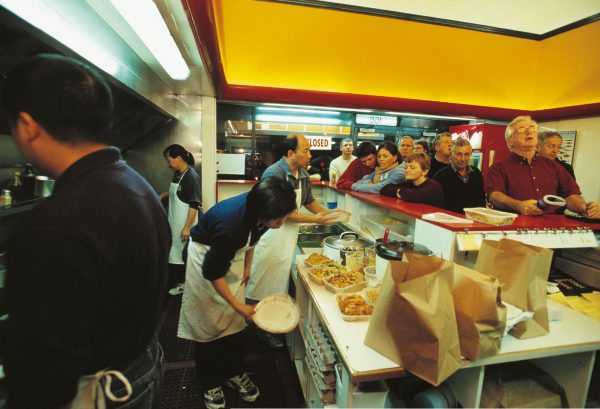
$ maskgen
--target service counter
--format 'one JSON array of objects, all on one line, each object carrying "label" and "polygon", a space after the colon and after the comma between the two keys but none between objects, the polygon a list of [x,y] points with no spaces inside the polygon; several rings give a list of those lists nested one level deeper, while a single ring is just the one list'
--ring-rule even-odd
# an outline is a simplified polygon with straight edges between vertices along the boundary
[{"label": "service counter", "polygon": [[[427,246],[435,255],[473,268],[482,239],[498,240],[505,237],[530,244],[553,249],[597,247],[600,236],[600,224],[589,224],[569,219],[562,215],[518,216],[512,225],[498,227],[475,222],[454,224],[439,223],[424,219],[424,215],[441,211],[459,217],[465,216],[427,205],[403,202],[399,199],[333,188],[325,183],[313,183],[313,196],[325,206],[329,204],[351,212],[350,221],[343,224],[367,238],[382,238],[385,224],[374,224],[373,220],[394,219],[396,233],[390,233],[391,238],[408,240]],[[340,359],[338,367],[336,395],[339,407],[382,407],[386,392],[363,392],[360,387],[366,381],[377,381],[406,375],[401,367],[363,344],[369,321],[345,322],[339,313],[334,295],[308,279],[303,266],[303,256],[299,255],[292,275],[296,288],[296,297],[302,313],[302,321],[298,328],[287,337],[290,354],[296,365],[308,406],[313,407],[331,406],[322,403],[323,390],[315,376],[307,368],[307,345],[311,337],[307,335],[308,328],[315,328],[320,324],[329,335]],[[600,349],[600,322],[550,301],[550,305],[562,316],[562,320],[551,322],[549,335],[520,341],[510,336],[505,337],[500,354],[474,362],[464,362],[464,367],[446,381],[463,407],[479,407],[486,366],[515,361],[529,360],[550,373],[565,388],[572,408],[585,406],[596,351]],[[255,181],[218,181],[219,200],[250,190]],[[314,250],[304,248],[306,254]]]},{"label": "service counter", "polygon": [[[501,351],[496,355],[473,362],[463,360],[463,367],[446,381],[463,407],[479,407],[486,366],[503,363],[527,360],[547,371],[564,387],[571,407],[585,407],[596,350],[600,350],[600,322],[549,300],[549,307],[562,319],[550,322],[550,334],[543,336],[521,340],[508,335],[503,340]],[[320,407],[319,395],[308,371],[303,366],[302,360],[306,345],[306,328],[314,327],[320,323],[324,326],[338,354],[342,365],[338,375],[337,385],[338,407],[382,407],[384,394],[373,394],[360,392],[360,382],[382,380],[406,375],[403,368],[362,343],[368,329],[368,321],[343,321],[334,294],[309,279],[303,260],[307,255],[297,257],[295,280],[296,288],[296,297],[302,312],[302,322],[288,340],[293,347],[292,356],[295,361],[308,404],[312,407]]]}]

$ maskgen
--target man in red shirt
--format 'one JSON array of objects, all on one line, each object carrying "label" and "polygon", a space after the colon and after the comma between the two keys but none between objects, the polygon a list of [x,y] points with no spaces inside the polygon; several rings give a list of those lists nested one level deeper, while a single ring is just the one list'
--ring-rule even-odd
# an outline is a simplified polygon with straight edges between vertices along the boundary
[{"label": "man in red shirt", "polygon": [[342,189],[351,189],[352,184],[366,175],[372,173],[377,164],[377,148],[371,141],[363,141],[356,150],[357,159],[353,160],[343,174],[339,178],[336,184],[336,187]]},{"label": "man in red shirt", "polygon": [[568,209],[579,214],[592,218],[600,218],[600,210],[596,202],[586,203],[576,182],[559,163],[535,154],[538,140],[537,129],[537,123],[528,116],[519,116],[509,123],[505,132],[505,139],[512,153],[508,158],[496,163],[489,169],[485,182],[485,190],[489,200],[495,208],[513,210],[523,215],[541,215],[544,211],[535,204],[547,194],[558,195],[566,199]]}]

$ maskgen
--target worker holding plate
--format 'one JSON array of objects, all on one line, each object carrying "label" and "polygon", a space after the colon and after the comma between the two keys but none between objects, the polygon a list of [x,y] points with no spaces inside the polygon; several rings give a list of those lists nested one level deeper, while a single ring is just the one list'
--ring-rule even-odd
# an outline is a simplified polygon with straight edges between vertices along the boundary
[{"label": "worker holding plate", "polygon": [[253,403],[259,395],[259,390],[246,373],[243,360],[243,332],[247,320],[251,321],[254,313],[254,306],[245,304],[244,291],[248,280],[255,246],[261,236],[270,229],[279,229],[285,222],[289,213],[296,209],[294,188],[288,183],[277,178],[266,178],[257,183],[250,192],[221,201],[201,216],[198,222],[191,230],[192,241],[189,246],[184,291],[179,321],[178,337],[194,341],[197,377],[204,392],[204,400],[208,409],[225,408],[225,401],[221,385],[226,384],[239,393],[242,400]]}]

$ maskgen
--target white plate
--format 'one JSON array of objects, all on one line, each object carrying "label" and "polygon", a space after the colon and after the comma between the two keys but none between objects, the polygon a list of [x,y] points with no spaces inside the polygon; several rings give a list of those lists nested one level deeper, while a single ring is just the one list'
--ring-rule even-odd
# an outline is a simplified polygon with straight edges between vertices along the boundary
[{"label": "white plate", "polygon": [[292,331],[298,324],[300,317],[300,311],[294,300],[289,295],[273,295],[265,298],[258,303],[255,308],[255,313],[253,316],[253,320],[258,327],[270,333],[286,333]]}]

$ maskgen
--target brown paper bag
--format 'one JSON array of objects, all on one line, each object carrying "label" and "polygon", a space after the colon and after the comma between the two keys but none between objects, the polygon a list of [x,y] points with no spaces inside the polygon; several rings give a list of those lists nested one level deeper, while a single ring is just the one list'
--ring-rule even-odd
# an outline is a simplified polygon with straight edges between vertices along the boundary
[{"label": "brown paper bag", "polygon": [[502,338],[506,323],[506,310],[501,301],[500,285],[498,279],[454,263],[454,287],[453,292],[461,352],[463,356],[473,361],[495,354],[500,351]]},{"label": "brown paper bag", "polygon": [[550,269],[553,251],[543,248],[524,244],[520,242],[508,239],[502,239],[498,241],[484,240],[481,245],[475,269],[481,272],[498,278],[501,284],[503,300],[525,311],[532,311],[535,315],[530,319],[516,325],[509,333],[517,338],[528,338],[548,334],[549,328],[546,293],[546,284]]},{"label": "brown paper bag", "polygon": [[384,277],[377,304],[374,309],[365,340],[365,344],[403,367],[408,371],[432,384],[437,386],[461,367],[460,349],[452,295],[453,264],[448,261],[415,253],[406,254],[409,262],[391,261]]}]

